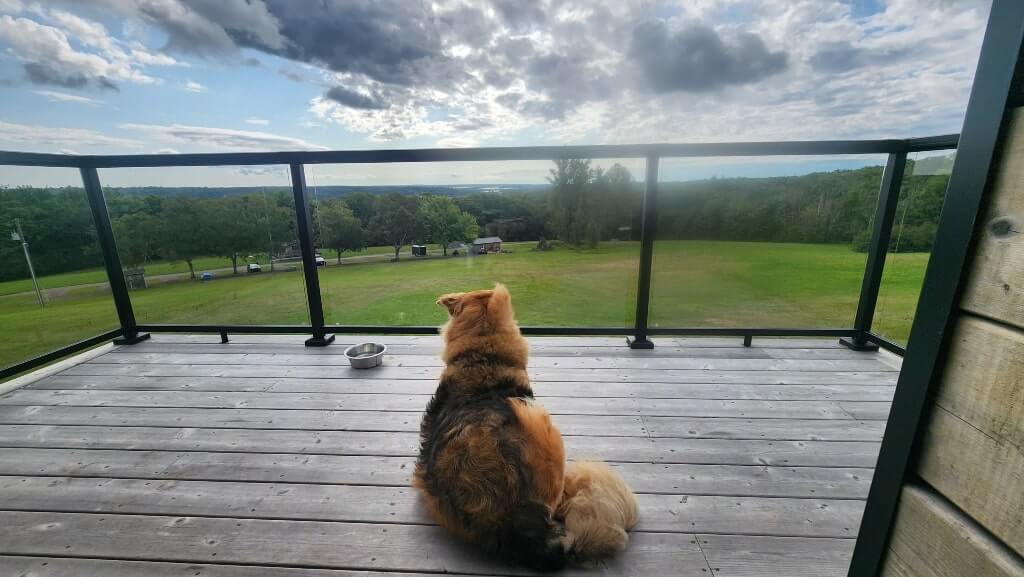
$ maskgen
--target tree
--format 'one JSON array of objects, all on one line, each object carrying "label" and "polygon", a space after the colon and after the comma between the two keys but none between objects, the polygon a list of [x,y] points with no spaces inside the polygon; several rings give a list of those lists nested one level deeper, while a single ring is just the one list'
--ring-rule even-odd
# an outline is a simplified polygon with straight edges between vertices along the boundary
[{"label": "tree", "polygon": [[368,192],[362,191],[356,191],[345,194],[342,199],[358,220],[359,220],[362,227],[366,228],[374,215],[376,202],[376,197]]},{"label": "tree", "polygon": [[188,265],[191,279],[196,280],[193,261],[197,257],[214,253],[214,232],[208,226],[210,222],[207,204],[198,199],[183,197],[177,197],[164,200],[161,218],[160,243],[161,253],[172,259],[183,260]]},{"label": "tree", "polygon": [[112,222],[119,257],[123,266],[132,267],[143,265],[151,259],[159,251],[160,231],[160,226],[157,219],[144,212],[137,212],[116,218]]},{"label": "tree", "polygon": [[554,227],[561,240],[572,245],[580,245],[585,235],[589,217],[586,202],[586,198],[592,175],[589,159],[559,159],[554,161],[556,167],[551,169],[548,178],[552,186],[552,218]]},{"label": "tree", "polygon": [[443,253],[446,257],[449,243],[460,240],[465,241],[476,236],[479,227],[475,218],[470,214],[461,210],[451,198],[446,196],[427,196],[420,202],[419,219],[422,224],[427,239],[442,246]]},{"label": "tree", "polygon": [[261,218],[265,210],[265,206],[261,199],[252,194],[238,197],[229,197],[208,201],[205,217],[211,220],[209,229],[215,236],[211,239],[215,254],[230,258],[232,262],[233,273],[238,274],[238,255],[260,251],[260,247],[264,246],[266,241],[266,231]]},{"label": "tree", "polygon": [[373,216],[368,227],[386,243],[393,246],[395,251],[394,261],[398,261],[401,247],[415,237],[418,230],[418,197],[401,195],[397,193],[391,193],[377,199]]},{"label": "tree", "polygon": [[365,233],[360,222],[346,203],[339,199],[331,199],[318,203],[318,217],[317,221],[321,229],[320,236],[322,245],[335,250],[337,254],[337,262],[341,264],[341,253],[346,250],[359,251],[366,247]]}]

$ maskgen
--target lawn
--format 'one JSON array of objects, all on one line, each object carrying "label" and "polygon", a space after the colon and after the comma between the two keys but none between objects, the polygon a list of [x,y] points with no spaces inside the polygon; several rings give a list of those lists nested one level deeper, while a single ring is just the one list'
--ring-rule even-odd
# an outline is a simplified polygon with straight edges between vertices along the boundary
[{"label": "lawn", "polygon": [[[76,286],[106,282],[107,278],[105,268],[95,268],[72,272],[39,277],[40,288],[45,289]],[[162,261],[150,263],[145,266],[146,276],[152,276],[188,272],[188,265],[183,261]],[[231,260],[223,257],[201,257],[194,260],[194,266],[197,273],[208,270],[231,268]],[[30,279],[15,280],[0,282],[0,296],[32,291],[33,287]],[[393,255],[393,247],[387,246],[368,247],[359,252],[342,252],[342,258],[376,255]],[[330,261],[335,261],[338,252],[326,248],[319,253]],[[410,250],[407,245],[402,251],[402,256],[409,256]],[[257,261],[266,264],[266,256],[261,254]],[[239,258],[239,267],[243,269],[246,260]]]},{"label": "lawn", "polygon": [[[528,244],[510,246],[512,253],[496,255],[342,265],[321,269],[321,287],[328,324],[436,325],[444,321],[443,311],[433,303],[440,293],[490,286],[498,280],[510,286],[520,322],[525,325],[629,326],[633,321],[639,249],[638,243],[610,242],[591,250],[556,249],[548,252],[531,251]],[[866,256],[845,246],[760,243],[664,241],[656,243],[651,306],[651,326],[847,327],[852,325]],[[143,323],[300,324],[308,322],[301,272],[277,272],[167,285],[131,293],[137,317]],[[78,287],[40,309],[31,294],[0,297],[0,366],[118,326],[108,291],[94,287]],[[928,256],[924,254],[891,255],[879,300],[876,329],[898,341],[906,338]]]}]

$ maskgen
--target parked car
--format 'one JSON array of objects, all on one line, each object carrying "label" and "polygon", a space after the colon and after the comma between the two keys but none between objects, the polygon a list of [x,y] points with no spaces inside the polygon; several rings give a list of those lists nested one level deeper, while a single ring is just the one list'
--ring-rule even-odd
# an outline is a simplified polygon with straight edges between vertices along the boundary
[{"label": "parked car", "polygon": [[247,266],[247,272],[250,273],[257,273],[262,271],[262,268],[260,264],[256,263],[249,263]]},{"label": "parked car", "polygon": [[315,260],[316,266],[326,266],[327,262],[325,258],[319,255],[315,255]]}]

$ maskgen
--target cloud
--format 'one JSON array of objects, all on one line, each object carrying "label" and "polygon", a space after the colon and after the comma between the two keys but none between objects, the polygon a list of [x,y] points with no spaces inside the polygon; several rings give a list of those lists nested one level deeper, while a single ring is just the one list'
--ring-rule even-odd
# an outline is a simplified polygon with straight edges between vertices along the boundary
[{"label": "cloud", "polygon": [[0,121],[0,142],[12,143],[20,150],[27,150],[31,151],[61,149],[87,150],[98,147],[107,147],[121,149],[135,149],[141,147],[142,143],[137,140],[108,136],[92,130],[62,127],[54,127],[13,123]]},{"label": "cloud", "polygon": [[387,104],[380,95],[369,95],[359,92],[347,89],[341,86],[334,86],[326,92],[325,97],[344,106],[351,108],[377,110],[387,108]]},{"label": "cloud", "polygon": [[246,124],[259,125],[269,125],[270,121],[266,119],[258,117],[249,117],[245,119]]},{"label": "cloud", "polygon": [[629,54],[639,67],[644,79],[655,92],[691,91],[696,92],[715,90],[726,86],[752,83],[783,71],[788,64],[788,55],[782,51],[771,51],[760,37],[749,33],[743,33],[726,42],[714,29],[702,25],[691,25],[673,32],[664,22],[650,21],[637,26],[633,32]]},{"label": "cloud", "polygon": [[207,91],[206,87],[200,83],[189,80],[182,85],[182,89],[189,92],[198,93],[202,93]]},{"label": "cloud", "polygon": [[[32,83],[77,88],[117,89],[117,82],[123,81],[141,84],[154,84],[159,80],[140,71],[145,66],[153,65],[166,66],[178,64],[172,57],[151,52],[137,42],[127,48],[109,34],[103,25],[62,10],[45,10],[37,6],[35,12],[58,25],[52,26],[24,17],[0,16],[0,40],[7,44],[10,52],[21,64],[27,80]],[[70,38],[83,47],[94,51],[79,50],[72,46]]]},{"label": "cloud", "polygon": [[73,94],[50,90],[34,90],[31,92],[44,97],[50,102],[70,102],[82,104],[93,105],[93,106],[102,104],[102,101],[95,99]]},{"label": "cloud", "polygon": [[848,41],[839,41],[823,44],[809,60],[810,65],[816,70],[829,73],[843,73],[867,66],[891,63],[897,60],[907,60],[914,52],[911,47],[890,48],[855,46]]},{"label": "cloud", "polygon": [[119,128],[138,132],[153,141],[175,144],[196,146],[213,150],[232,151],[302,150],[322,150],[326,148],[300,139],[263,132],[177,124],[165,125],[125,123],[118,125]]},{"label": "cloud", "polygon": [[[371,143],[419,139],[441,144],[548,142],[633,142],[637,141],[886,137],[958,130],[976,61],[987,8],[986,0],[889,0],[852,6],[848,0],[619,0],[514,0],[464,1],[349,0],[345,2],[308,2],[298,11],[290,0],[53,0],[78,15],[101,14],[103,23],[120,14],[135,32],[132,41],[161,42],[168,54],[115,38],[112,45],[131,57],[130,68],[147,74],[152,60],[185,54],[237,66],[261,52],[290,62],[261,58],[263,72],[319,87],[320,95],[308,100],[310,119],[363,135]],[[72,49],[117,63],[96,24],[57,16],[53,23],[72,37]],[[53,71],[28,68],[25,73],[44,79]],[[63,80],[97,87],[95,73],[84,80]],[[118,84],[123,80],[108,73],[107,81]],[[133,48],[151,56],[134,55]]]}]

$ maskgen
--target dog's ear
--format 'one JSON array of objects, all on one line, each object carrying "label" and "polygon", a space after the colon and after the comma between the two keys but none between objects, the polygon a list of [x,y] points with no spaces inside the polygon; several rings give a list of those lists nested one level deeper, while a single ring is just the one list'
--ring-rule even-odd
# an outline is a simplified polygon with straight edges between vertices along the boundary
[{"label": "dog's ear", "polygon": [[446,307],[450,316],[455,316],[462,310],[463,304],[463,293],[451,293],[440,296],[435,303]]},{"label": "dog's ear", "polygon": [[488,303],[488,310],[492,316],[503,318],[513,316],[511,302],[511,296],[506,286],[500,283],[497,283],[490,296]]}]

